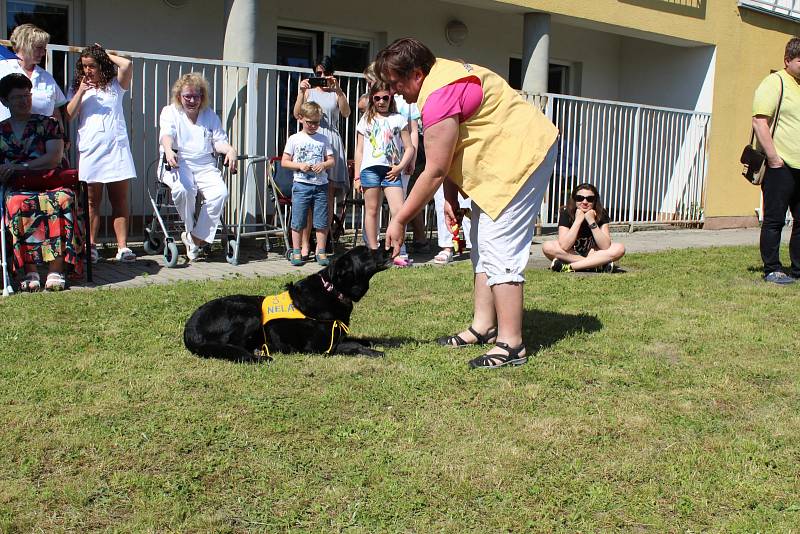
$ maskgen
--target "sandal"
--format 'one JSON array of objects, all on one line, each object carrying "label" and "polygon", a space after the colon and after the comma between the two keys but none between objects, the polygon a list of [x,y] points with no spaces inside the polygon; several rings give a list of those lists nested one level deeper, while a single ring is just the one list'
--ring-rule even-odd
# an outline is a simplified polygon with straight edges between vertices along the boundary
[{"label": "sandal", "polygon": [[327,252],[323,250],[319,250],[317,251],[316,252],[316,262],[321,266],[325,266],[329,265],[330,261]]},{"label": "sandal", "polygon": [[495,346],[508,352],[506,355],[498,354],[485,354],[470,361],[469,365],[471,369],[486,368],[497,368],[509,365],[517,366],[527,363],[528,359],[527,355],[520,355],[525,349],[525,345],[520,345],[512,348],[507,344],[503,342],[496,342]]},{"label": "sandal", "polygon": [[302,266],[304,262],[302,256],[300,249],[292,249],[290,256],[290,262],[292,266]]},{"label": "sandal", "polygon": [[439,265],[444,265],[448,264],[452,261],[453,257],[453,250],[443,249],[433,258],[433,263]]},{"label": "sandal", "polygon": [[26,292],[36,292],[41,289],[40,278],[38,272],[27,272],[24,278],[20,285],[21,291]]},{"label": "sandal", "polygon": [[497,335],[497,327],[492,327],[484,334],[478,333],[471,325],[467,330],[475,336],[476,340],[475,342],[468,342],[461,338],[458,334],[439,338],[437,339],[437,343],[441,346],[445,346],[453,348],[463,348],[475,345],[484,345],[490,343],[496,339]]},{"label": "sandal", "polygon": [[124,263],[131,263],[136,261],[136,256],[130,248],[124,247],[119,249],[115,257],[117,261]]},{"label": "sandal", "polygon": [[56,272],[52,272],[48,274],[45,285],[45,289],[49,291],[61,291],[65,289],[66,281],[64,277],[61,273]]}]

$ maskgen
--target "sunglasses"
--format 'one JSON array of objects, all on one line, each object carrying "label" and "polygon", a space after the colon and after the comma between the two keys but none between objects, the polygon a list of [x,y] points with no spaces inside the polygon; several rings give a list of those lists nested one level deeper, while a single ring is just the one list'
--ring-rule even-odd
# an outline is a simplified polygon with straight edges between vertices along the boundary
[{"label": "sunglasses", "polygon": [[577,194],[573,197],[576,202],[581,202],[586,201],[592,204],[595,200],[595,195],[591,195],[585,196]]},{"label": "sunglasses", "polygon": [[326,76],[325,72],[321,71],[315,71],[315,75],[318,77],[324,77]]},{"label": "sunglasses", "polygon": [[391,96],[390,95],[378,96],[380,95],[376,95],[372,97],[373,101],[377,103],[380,102],[387,102],[390,100]]}]

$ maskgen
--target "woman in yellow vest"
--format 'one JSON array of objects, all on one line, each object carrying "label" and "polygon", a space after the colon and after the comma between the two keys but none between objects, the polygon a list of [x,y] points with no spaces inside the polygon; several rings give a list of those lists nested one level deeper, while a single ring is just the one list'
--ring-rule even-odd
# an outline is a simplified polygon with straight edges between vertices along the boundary
[{"label": "woman in yellow vest", "polygon": [[554,165],[557,128],[537,109],[528,103],[497,74],[480,66],[437,58],[421,41],[403,37],[381,51],[376,58],[376,72],[410,103],[417,103],[425,130],[426,165],[400,212],[391,221],[386,234],[386,243],[397,256],[404,239],[404,226],[429,202],[442,182],[445,187],[445,216],[450,227],[457,222],[458,192],[472,199],[471,229],[472,259],[474,274],[474,313],[472,323],[464,332],[438,340],[440,344],[456,348],[493,343],[494,347],[470,362],[470,368],[491,368],[527,363],[527,356],[522,339],[524,269],[527,265],[535,220]]}]

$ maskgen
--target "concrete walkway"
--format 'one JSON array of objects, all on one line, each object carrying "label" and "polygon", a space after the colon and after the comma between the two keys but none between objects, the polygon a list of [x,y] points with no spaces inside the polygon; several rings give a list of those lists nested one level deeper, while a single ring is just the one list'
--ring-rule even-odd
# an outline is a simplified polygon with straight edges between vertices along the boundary
[{"label": "concrete walkway", "polygon": [[[265,253],[259,246],[249,249],[243,247],[241,262],[236,266],[228,264],[220,250],[207,261],[189,264],[183,256],[174,268],[164,268],[163,257],[142,255],[134,264],[122,264],[110,259],[104,260],[95,265],[93,283],[89,284],[84,281],[76,281],[71,284],[72,289],[138,287],[154,284],[162,284],[185,280],[217,280],[236,277],[274,276],[288,274],[311,274],[320,268],[315,262],[299,267],[292,267],[280,252]],[[628,253],[661,251],[671,249],[696,248],[735,245],[758,245],[759,229],[745,229],[712,231],[700,230],[671,230],[643,231],[631,233],[613,233],[613,240],[625,243]],[[541,243],[556,236],[537,236],[531,250],[530,268],[545,268],[550,264],[541,253]],[[436,251],[434,246],[429,254],[412,255],[415,266],[431,264]],[[114,249],[100,250],[104,254],[113,258]],[[468,255],[462,255],[455,261],[468,261]],[[784,242],[788,237],[788,230],[784,236]],[[140,248],[135,251],[144,255]]]}]

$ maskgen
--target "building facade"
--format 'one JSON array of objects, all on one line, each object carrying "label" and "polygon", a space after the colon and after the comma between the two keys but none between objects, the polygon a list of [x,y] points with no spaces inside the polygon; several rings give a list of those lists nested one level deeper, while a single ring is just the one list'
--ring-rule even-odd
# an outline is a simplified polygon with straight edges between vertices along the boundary
[{"label": "building facade", "polygon": [[[752,94],[757,84],[772,70],[781,69],[784,44],[800,27],[791,0],[457,0],[409,0],[392,4],[355,0],[42,0],[1,0],[0,15],[7,36],[16,24],[31,21],[49,30],[56,44],[100,43],[109,48],[146,53],[306,67],[319,55],[332,54],[340,71],[359,72],[382,46],[401,36],[415,36],[430,46],[437,55],[479,63],[507,77],[511,84],[533,93],[546,92],[609,102],[621,102],[711,114],[713,120],[708,139],[702,209],[706,228],[756,225],[761,193],[740,177],[739,153],[749,137]],[[646,179],[647,169],[637,169]],[[580,176],[590,182],[593,176]]]}]

